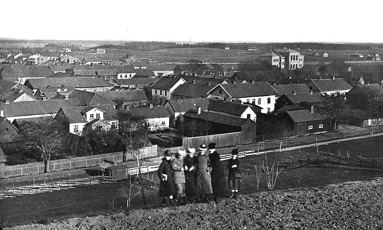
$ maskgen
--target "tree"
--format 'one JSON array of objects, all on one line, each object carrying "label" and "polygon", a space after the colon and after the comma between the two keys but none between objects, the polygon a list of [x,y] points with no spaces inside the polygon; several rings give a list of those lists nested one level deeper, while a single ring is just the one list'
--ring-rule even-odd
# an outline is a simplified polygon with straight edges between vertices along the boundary
[{"label": "tree", "polygon": [[130,151],[132,156],[136,159],[138,170],[138,175],[139,180],[138,180],[141,185],[141,191],[144,204],[146,205],[146,201],[145,197],[144,188],[143,177],[141,171],[141,163],[139,153],[134,151],[147,146],[148,138],[147,139],[148,127],[147,120],[141,117],[133,116],[129,111],[125,110],[118,110],[117,115],[119,122],[119,134],[123,143],[125,146],[125,150],[124,154],[123,161],[127,161],[127,155]]},{"label": "tree", "polygon": [[44,173],[49,172],[49,163],[52,157],[57,157],[63,154],[62,149],[65,137],[68,133],[66,125],[58,122],[50,118],[43,118],[32,121],[25,122],[20,125],[20,138],[18,142],[23,145],[28,149],[33,151],[35,153],[39,152],[40,156],[39,158],[44,161]]},{"label": "tree", "polygon": [[338,127],[338,123],[347,119],[347,115],[345,111],[345,99],[343,96],[339,95],[326,95],[322,97],[322,105],[317,108],[317,109],[319,113],[328,117],[332,120],[332,125],[334,129],[334,132]]}]

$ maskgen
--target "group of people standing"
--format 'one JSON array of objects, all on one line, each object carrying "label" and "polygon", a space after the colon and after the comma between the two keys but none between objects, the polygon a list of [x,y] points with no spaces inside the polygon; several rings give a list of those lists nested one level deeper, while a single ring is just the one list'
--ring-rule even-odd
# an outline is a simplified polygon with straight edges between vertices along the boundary
[{"label": "group of people standing", "polygon": [[[218,197],[225,197],[227,186],[223,167],[222,167],[220,155],[216,150],[216,143],[211,143],[207,146],[202,143],[198,149],[188,147],[187,151],[181,149],[173,156],[169,150],[164,151],[164,156],[157,172],[160,180],[160,187],[159,194],[163,199],[163,203],[171,202],[172,203],[177,202],[181,203],[201,201],[208,202],[212,199],[216,202]],[[236,198],[239,188],[241,174],[239,168],[238,149],[232,150],[232,158],[226,163],[229,170],[228,184],[232,193],[231,197]]]}]

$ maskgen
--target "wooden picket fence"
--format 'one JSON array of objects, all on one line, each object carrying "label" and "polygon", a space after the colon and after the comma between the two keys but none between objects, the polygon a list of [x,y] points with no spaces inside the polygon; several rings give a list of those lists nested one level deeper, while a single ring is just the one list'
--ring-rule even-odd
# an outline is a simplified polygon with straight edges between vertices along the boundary
[{"label": "wooden picket fence", "polygon": [[308,153],[306,158],[302,158],[294,159],[291,156],[290,159],[280,164],[280,166],[287,170],[303,167],[310,165],[331,164],[347,165],[349,166],[360,167],[379,168],[383,170],[383,158],[366,158],[359,156],[355,157],[351,157],[347,151],[346,156],[342,156],[338,151],[338,155],[327,152],[317,152],[313,155]]}]

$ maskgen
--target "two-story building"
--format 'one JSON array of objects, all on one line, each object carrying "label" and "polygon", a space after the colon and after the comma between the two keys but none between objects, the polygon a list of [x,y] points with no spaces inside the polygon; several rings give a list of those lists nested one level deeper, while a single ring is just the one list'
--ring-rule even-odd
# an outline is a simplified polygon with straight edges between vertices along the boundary
[{"label": "two-story building", "polygon": [[303,68],[304,64],[304,54],[303,56],[300,52],[290,49],[277,49],[273,51],[284,57],[285,61],[285,67],[289,69],[290,70],[300,69]]},{"label": "two-story building", "polygon": [[262,108],[262,113],[269,113],[274,111],[276,99],[277,94],[270,84],[266,82],[252,82],[254,83],[231,84],[220,84],[216,86],[208,92],[208,98],[221,100],[228,101],[240,102],[243,104],[253,104],[258,106]]},{"label": "two-story building", "polygon": [[285,67],[285,57],[277,52],[272,51],[260,55],[261,58],[266,61],[274,67],[278,69],[284,69]]},{"label": "two-story building", "polygon": [[182,84],[186,83],[186,82],[182,77],[168,76],[164,76],[160,78],[151,86],[152,96],[154,102],[162,104],[167,101],[171,99],[171,95],[176,88]]}]

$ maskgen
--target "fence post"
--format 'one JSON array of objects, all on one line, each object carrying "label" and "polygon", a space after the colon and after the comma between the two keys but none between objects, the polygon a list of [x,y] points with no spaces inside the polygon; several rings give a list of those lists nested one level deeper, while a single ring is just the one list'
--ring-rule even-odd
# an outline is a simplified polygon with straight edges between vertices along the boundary
[{"label": "fence post", "polygon": [[280,143],[280,149],[279,147],[281,153],[282,144],[282,140]]},{"label": "fence post", "polygon": [[286,171],[288,167],[287,164],[287,159],[285,159],[285,169]]},{"label": "fence post", "polygon": [[308,154],[307,152],[307,161],[309,165],[310,163],[309,152]]}]

